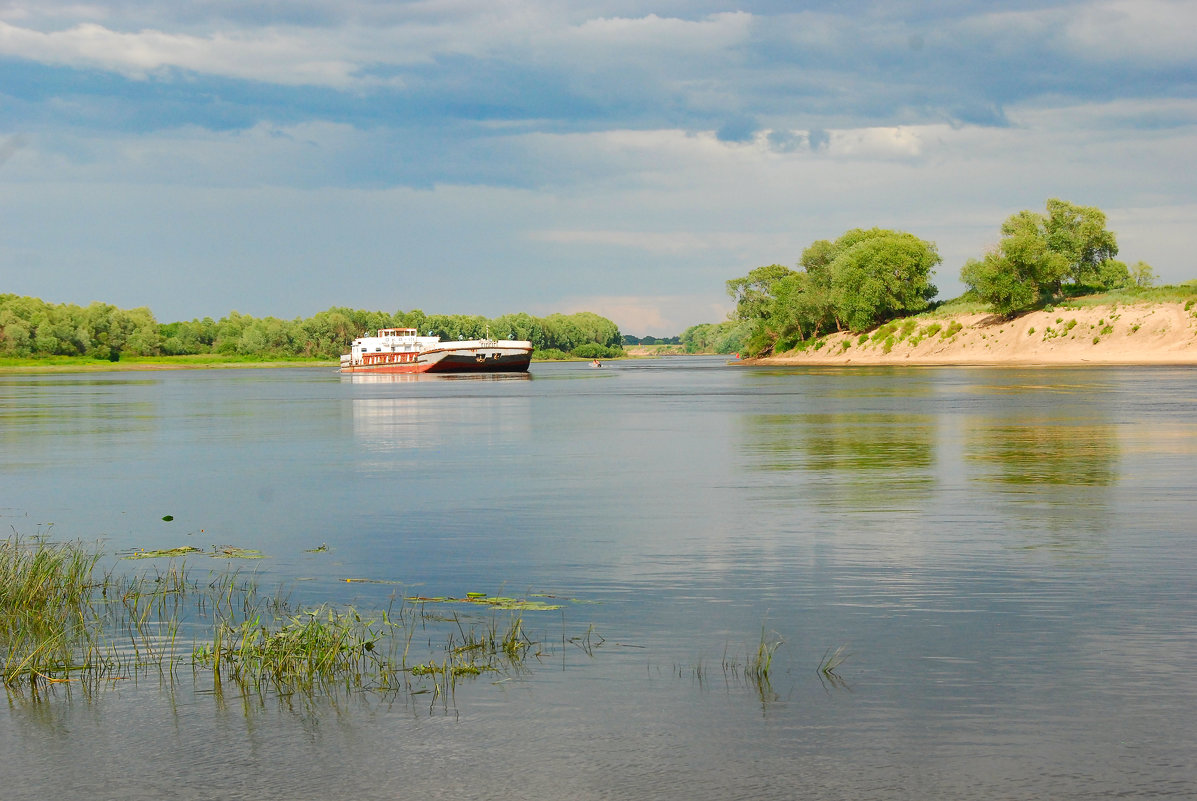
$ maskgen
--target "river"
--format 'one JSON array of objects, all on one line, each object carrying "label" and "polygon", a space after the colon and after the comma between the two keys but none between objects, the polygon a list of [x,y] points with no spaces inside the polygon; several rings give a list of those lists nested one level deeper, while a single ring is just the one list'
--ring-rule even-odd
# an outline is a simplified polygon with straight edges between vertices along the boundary
[{"label": "river", "polygon": [[[0,794],[4,799],[415,798],[490,799],[1071,799],[1197,797],[1197,370],[1182,368],[730,368],[719,358],[679,357],[632,362],[535,364],[527,377],[344,376],[325,368],[0,375],[0,523],[17,534],[94,542],[114,556],[135,548],[239,546],[265,554],[238,567],[301,603],[380,608],[397,585],[420,595],[545,594],[569,600],[562,611],[524,613],[528,625],[553,647],[524,674],[462,681],[451,701],[351,695],[309,703],[214,694],[201,678],[130,677],[91,695],[64,688],[36,697],[12,691],[0,716]],[[768,685],[745,680],[742,668],[763,637],[777,646]],[[584,651],[562,640],[565,629],[594,631],[598,647]],[[844,662],[829,676],[818,668],[837,649]],[[144,566],[112,557],[117,570]]]}]

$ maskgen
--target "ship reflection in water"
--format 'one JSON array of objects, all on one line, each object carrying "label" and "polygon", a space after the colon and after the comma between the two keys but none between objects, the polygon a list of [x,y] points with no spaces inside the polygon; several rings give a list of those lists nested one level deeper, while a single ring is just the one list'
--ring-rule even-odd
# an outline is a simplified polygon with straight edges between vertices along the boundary
[{"label": "ship reflection in water", "polygon": [[354,384],[379,385],[405,385],[401,390],[395,386],[396,394],[355,398],[352,402],[353,430],[360,447],[367,451],[380,453],[408,449],[420,450],[461,446],[495,445],[502,442],[524,441],[532,431],[530,398],[503,394],[493,382],[529,381],[528,373],[416,374],[342,374],[342,381]]},{"label": "ship reflection in water", "polygon": [[440,381],[531,381],[532,375],[526,372],[510,372],[508,373],[340,373],[342,382],[358,384],[377,384]]}]

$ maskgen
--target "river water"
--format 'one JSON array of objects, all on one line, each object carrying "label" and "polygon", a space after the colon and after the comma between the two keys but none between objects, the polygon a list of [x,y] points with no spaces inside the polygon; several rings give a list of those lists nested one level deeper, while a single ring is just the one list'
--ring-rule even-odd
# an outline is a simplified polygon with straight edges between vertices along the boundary
[{"label": "river water", "polygon": [[[0,523],[17,534],[96,542],[111,555],[135,548],[240,546],[266,555],[241,567],[302,603],[381,607],[396,585],[423,596],[544,593],[571,599],[564,610],[523,615],[547,642],[587,629],[602,643],[589,653],[562,642],[524,675],[462,681],[450,703],[353,695],[312,704],[231,697],[153,677],[114,682],[99,692],[10,693],[0,716],[0,798],[86,798],[819,799],[1197,798],[1197,371],[1175,368],[731,368],[718,358],[678,358],[605,364],[535,364],[527,377],[346,377],[324,368],[0,375]],[[780,640],[767,687],[745,680],[741,669],[763,637]],[[832,677],[819,673],[820,660],[842,646],[845,659]]]}]

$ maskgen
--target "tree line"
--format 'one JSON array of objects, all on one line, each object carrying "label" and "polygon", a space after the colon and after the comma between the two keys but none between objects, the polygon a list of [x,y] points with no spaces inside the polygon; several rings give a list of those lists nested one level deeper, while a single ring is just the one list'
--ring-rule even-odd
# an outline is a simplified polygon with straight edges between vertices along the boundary
[{"label": "tree line", "polygon": [[942,261],[933,243],[922,240],[909,233],[878,228],[862,229],[850,229],[835,240],[818,240],[803,251],[796,270],[777,264],[756,268],[743,277],[727,281],[728,293],[736,300],[734,319],[752,324],[742,347],[750,355],[789,350],[801,342],[829,332],[842,330],[865,331],[894,317],[924,311],[938,290],[930,281],[931,270]]},{"label": "tree line", "polygon": [[[833,240],[818,240],[803,251],[795,270],[779,264],[757,267],[745,276],[727,281],[727,289],[737,305],[726,323],[691,327],[681,337],[689,351],[739,352],[755,356],[784,351],[834,331],[864,332],[895,318],[919,313],[932,307],[937,291],[929,276],[941,260],[935,244],[903,231],[855,228]],[[1051,198],[1044,214],[1023,210],[1011,216],[1001,225],[1001,240],[980,259],[970,259],[961,270],[961,280],[968,288],[964,298],[986,302],[999,314],[1010,315],[1059,297],[1134,285],[1148,286],[1156,279],[1151,267],[1141,261],[1130,267],[1114,258],[1119,253],[1115,235],[1106,228],[1106,218],[1101,210]]]},{"label": "tree line", "polygon": [[544,356],[613,357],[621,352],[622,335],[615,323],[594,313],[553,314],[541,319],[521,312],[491,319],[468,315],[429,315],[420,310],[389,312],[334,307],[309,317],[286,320],[273,317],[257,318],[234,311],[218,320],[206,318],[160,324],[148,308],[123,309],[99,301],[84,307],[72,304],[51,304],[36,298],[0,293],[0,356],[23,358],[71,356],[117,361],[123,356],[174,356],[212,354],[249,358],[293,358],[332,359],[347,351],[353,338],[389,327],[416,327],[422,335],[440,336],[444,340],[493,338],[527,340]]}]

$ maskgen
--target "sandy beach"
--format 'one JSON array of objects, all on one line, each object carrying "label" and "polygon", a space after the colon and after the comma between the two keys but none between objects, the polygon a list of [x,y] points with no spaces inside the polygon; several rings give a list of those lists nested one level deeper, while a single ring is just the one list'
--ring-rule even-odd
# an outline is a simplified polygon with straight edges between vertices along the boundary
[{"label": "sandy beach", "polygon": [[969,314],[943,318],[921,317],[898,321],[895,329],[883,336],[851,334],[833,334],[819,350],[794,351],[744,362],[754,364],[803,365],[944,365],[991,364],[1016,365],[1123,364],[1197,364],[1197,307],[1190,301],[1074,307],[1062,305],[1053,309],[1027,313],[1010,320],[987,314]]}]

